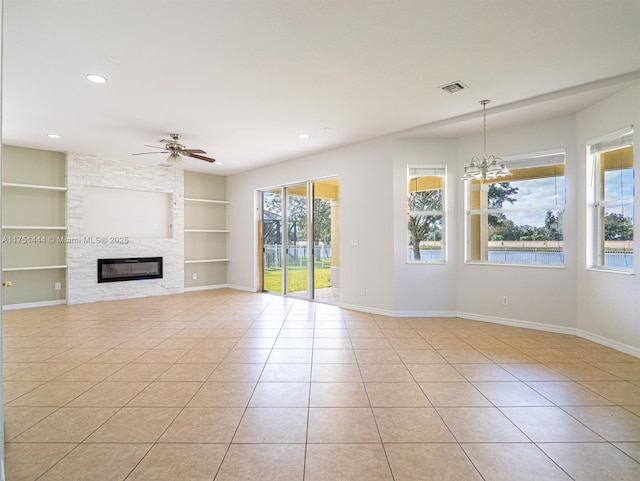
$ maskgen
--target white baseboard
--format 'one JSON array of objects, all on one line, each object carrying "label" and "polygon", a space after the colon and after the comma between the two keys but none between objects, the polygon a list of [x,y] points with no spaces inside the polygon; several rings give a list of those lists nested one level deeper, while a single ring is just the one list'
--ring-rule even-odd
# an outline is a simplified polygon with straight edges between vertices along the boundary
[{"label": "white baseboard", "polygon": [[640,348],[635,347],[576,328],[552,325],[543,323],[479,315],[465,312],[458,312],[457,317],[467,319],[493,323],[515,327],[519,327],[550,332],[558,333],[577,336],[633,356],[640,358]]},{"label": "white baseboard", "polygon": [[[397,318],[437,317],[441,318],[454,317],[509,326],[552,332],[577,336],[611,348],[630,355],[640,358],[640,348],[636,347],[576,328],[548,324],[536,322],[489,316],[466,312],[446,311],[395,311],[350,304],[339,304],[340,308]],[[2,306],[3,311],[62,305],[68,304],[66,299],[64,300],[46,301],[6,305]],[[244,286],[222,284],[185,288],[183,292],[188,292],[221,289],[226,288],[255,293],[255,290]]]},{"label": "white baseboard", "polygon": [[512,319],[481,315],[464,312],[457,312],[455,316],[465,319],[481,321],[510,326],[559,333],[572,335],[576,335],[576,329],[568,327],[552,325],[538,322],[518,320]]},{"label": "white baseboard", "polygon": [[438,317],[442,318],[453,317],[457,317],[457,313],[454,311],[394,311],[393,317],[403,317],[407,318],[422,317],[436,318]]},{"label": "white baseboard", "polygon": [[576,329],[576,335],[586,339],[606,346],[633,356],[640,358],[640,348],[638,348],[594,334],[580,329]]},{"label": "white baseboard", "polygon": [[345,309],[368,313],[381,315],[390,317],[394,317],[392,311],[365,306],[348,304],[340,303],[338,307]]},{"label": "white baseboard", "polygon": [[216,285],[198,286],[194,287],[184,288],[184,292],[202,291],[205,290],[221,289],[229,287],[227,284],[218,284],[220,285]]},{"label": "white baseboard", "polygon": [[403,317],[407,318],[416,317],[455,317],[510,326],[577,336],[633,356],[640,358],[640,348],[613,340],[579,329],[571,327],[552,325],[543,323],[505,318],[489,316],[465,312],[447,311],[393,311],[382,309],[372,308],[364,306],[347,304],[340,304],[341,308],[381,315],[392,317]]},{"label": "white baseboard", "polygon": [[245,286],[235,285],[228,284],[230,285],[227,285],[228,288],[242,291],[247,292],[257,293],[258,292],[256,289]]},{"label": "white baseboard", "polygon": [[383,309],[373,308],[364,306],[340,303],[339,307],[352,310],[397,318],[402,317],[454,317],[458,314],[454,311],[394,311]]},{"label": "white baseboard", "polygon": [[42,307],[52,306],[59,305],[63,305],[67,304],[67,300],[65,298],[64,300],[46,301],[27,303],[15,304],[3,305],[2,308],[3,311],[23,309]]}]

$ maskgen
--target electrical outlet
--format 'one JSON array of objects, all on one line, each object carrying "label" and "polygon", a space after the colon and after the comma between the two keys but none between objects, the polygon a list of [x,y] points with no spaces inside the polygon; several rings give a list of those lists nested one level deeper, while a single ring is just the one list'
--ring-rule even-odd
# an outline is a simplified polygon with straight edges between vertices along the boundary
[{"label": "electrical outlet", "polygon": [[503,296],[502,299],[502,305],[504,306],[508,306],[509,304],[509,300],[507,296]]},{"label": "electrical outlet", "polygon": [[361,296],[366,296],[367,294],[367,289],[365,288],[361,288],[360,292]]},{"label": "electrical outlet", "polygon": [[61,290],[61,284],[60,282],[56,282],[54,285],[54,289],[57,290]]},{"label": "electrical outlet", "polygon": [[197,280],[198,275],[196,274],[198,273],[193,273],[192,275],[192,279],[195,280]]}]

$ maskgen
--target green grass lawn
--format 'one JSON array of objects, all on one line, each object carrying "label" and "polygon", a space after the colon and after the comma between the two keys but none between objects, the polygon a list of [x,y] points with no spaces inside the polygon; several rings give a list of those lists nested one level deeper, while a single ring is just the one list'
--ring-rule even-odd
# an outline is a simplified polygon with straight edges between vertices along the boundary
[{"label": "green grass lawn", "polygon": [[[288,291],[291,292],[307,290],[307,272],[306,268],[289,268],[288,273]],[[282,291],[282,270],[267,270],[264,274],[264,289],[267,291],[278,292]],[[316,267],[314,272],[315,274],[315,288],[319,288],[330,287],[330,267]]]}]

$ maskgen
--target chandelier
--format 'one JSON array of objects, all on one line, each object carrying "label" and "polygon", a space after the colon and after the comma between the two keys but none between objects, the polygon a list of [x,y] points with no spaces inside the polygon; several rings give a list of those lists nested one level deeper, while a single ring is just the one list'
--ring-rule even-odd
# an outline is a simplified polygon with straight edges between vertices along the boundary
[{"label": "chandelier", "polygon": [[494,179],[498,177],[503,177],[511,175],[502,158],[491,155],[487,156],[486,151],[486,105],[491,101],[486,99],[479,102],[483,107],[483,125],[484,151],[482,159],[474,156],[469,163],[465,164],[464,174],[462,180],[470,180],[477,179],[481,180]]}]

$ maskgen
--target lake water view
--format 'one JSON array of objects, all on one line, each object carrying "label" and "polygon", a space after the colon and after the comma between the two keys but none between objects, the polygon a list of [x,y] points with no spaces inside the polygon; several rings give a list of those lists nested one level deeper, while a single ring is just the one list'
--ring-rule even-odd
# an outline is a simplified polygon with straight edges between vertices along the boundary
[{"label": "lake water view", "polygon": [[[530,250],[489,250],[488,255],[488,261],[493,263],[514,264],[549,265],[564,265],[564,253],[561,251],[542,251],[534,249]],[[634,265],[634,257],[633,253],[607,253],[605,256],[605,266],[613,268],[632,268]],[[426,261],[442,261],[444,253],[440,250],[427,249],[429,250],[420,250],[421,260]],[[409,261],[414,260],[413,256],[413,252],[409,249]]]}]

